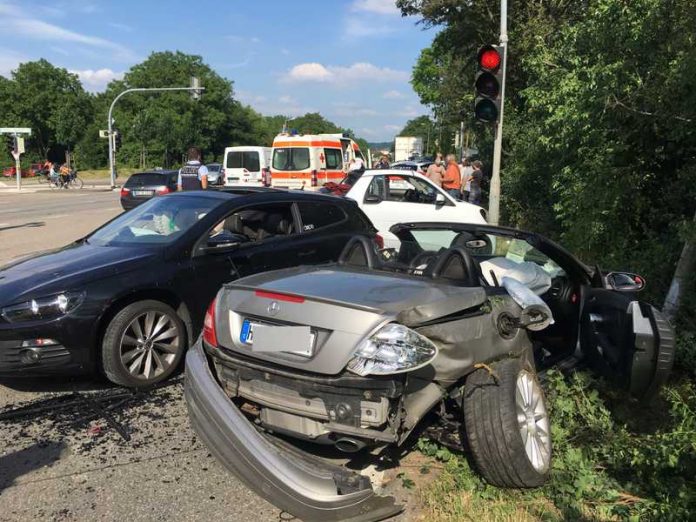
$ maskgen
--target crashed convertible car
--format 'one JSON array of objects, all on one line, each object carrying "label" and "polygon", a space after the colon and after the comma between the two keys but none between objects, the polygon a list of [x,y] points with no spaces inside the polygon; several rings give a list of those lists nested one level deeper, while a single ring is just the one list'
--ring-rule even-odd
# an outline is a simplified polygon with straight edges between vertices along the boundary
[{"label": "crashed convertible car", "polygon": [[589,268],[560,246],[537,234],[484,225],[441,223],[396,224],[390,231],[400,240],[399,248],[378,250],[369,240],[354,237],[334,264],[286,269],[240,279],[223,287],[207,312],[202,339],[187,353],[186,396],[192,426],[216,457],[253,490],[301,520],[379,520],[399,512],[402,506],[373,488],[369,478],[318,456],[321,443],[347,454],[385,451],[400,446],[429,411],[444,404],[461,420],[461,433],[482,477],[500,487],[534,487],[542,484],[550,474],[551,454],[549,419],[536,372],[554,365],[570,365],[580,360],[641,398],[653,395],[672,368],[674,333],[659,311],[636,298],[645,281],[638,275]]}]

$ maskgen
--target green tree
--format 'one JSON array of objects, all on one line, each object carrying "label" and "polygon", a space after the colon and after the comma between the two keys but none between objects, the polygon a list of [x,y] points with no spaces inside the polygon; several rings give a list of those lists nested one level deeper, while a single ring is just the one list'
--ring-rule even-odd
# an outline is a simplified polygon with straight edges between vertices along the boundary
[{"label": "green tree", "polygon": [[46,60],[41,60],[20,64],[16,70],[12,72],[12,79],[0,81],[0,107],[2,111],[4,125],[30,127],[33,133],[28,143],[29,151],[36,157],[45,158],[51,153],[55,160],[60,160],[63,150],[75,145],[80,139],[87,123],[93,119],[93,109],[90,97],[84,90],[77,76],[62,68],[55,67]]}]

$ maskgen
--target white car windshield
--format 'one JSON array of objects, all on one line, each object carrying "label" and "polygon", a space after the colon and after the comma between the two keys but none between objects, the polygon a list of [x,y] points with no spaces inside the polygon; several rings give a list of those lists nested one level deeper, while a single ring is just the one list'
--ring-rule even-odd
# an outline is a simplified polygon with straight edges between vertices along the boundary
[{"label": "white car windshield", "polygon": [[166,196],[155,198],[132,210],[125,213],[97,231],[87,238],[88,243],[103,246],[158,245],[169,244],[181,236],[218,204],[219,200],[211,198],[191,196],[183,197],[175,197]]}]

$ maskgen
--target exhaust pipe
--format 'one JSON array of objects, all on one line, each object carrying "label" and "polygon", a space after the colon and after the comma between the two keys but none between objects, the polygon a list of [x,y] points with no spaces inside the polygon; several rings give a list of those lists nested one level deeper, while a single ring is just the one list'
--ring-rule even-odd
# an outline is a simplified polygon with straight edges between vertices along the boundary
[{"label": "exhaust pipe", "polygon": [[363,442],[355,439],[347,438],[340,438],[335,443],[335,447],[339,450],[345,453],[356,453],[363,449],[367,445]]}]

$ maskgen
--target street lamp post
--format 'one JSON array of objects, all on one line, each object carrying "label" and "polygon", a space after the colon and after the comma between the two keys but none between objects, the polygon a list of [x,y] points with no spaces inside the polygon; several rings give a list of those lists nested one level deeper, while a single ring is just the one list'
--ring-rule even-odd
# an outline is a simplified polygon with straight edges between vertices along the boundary
[{"label": "street lamp post", "polygon": [[112,115],[114,107],[118,100],[126,94],[134,92],[152,92],[175,91],[193,91],[194,95],[194,99],[198,99],[201,91],[206,89],[200,86],[197,79],[192,79],[192,87],[171,87],[149,88],[134,88],[128,89],[122,92],[115,97],[109,109],[108,116],[108,131],[109,153],[110,176],[111,184],[111,189],[115,188],[115,162],[114,137],[112,127],[113,122]]}]

